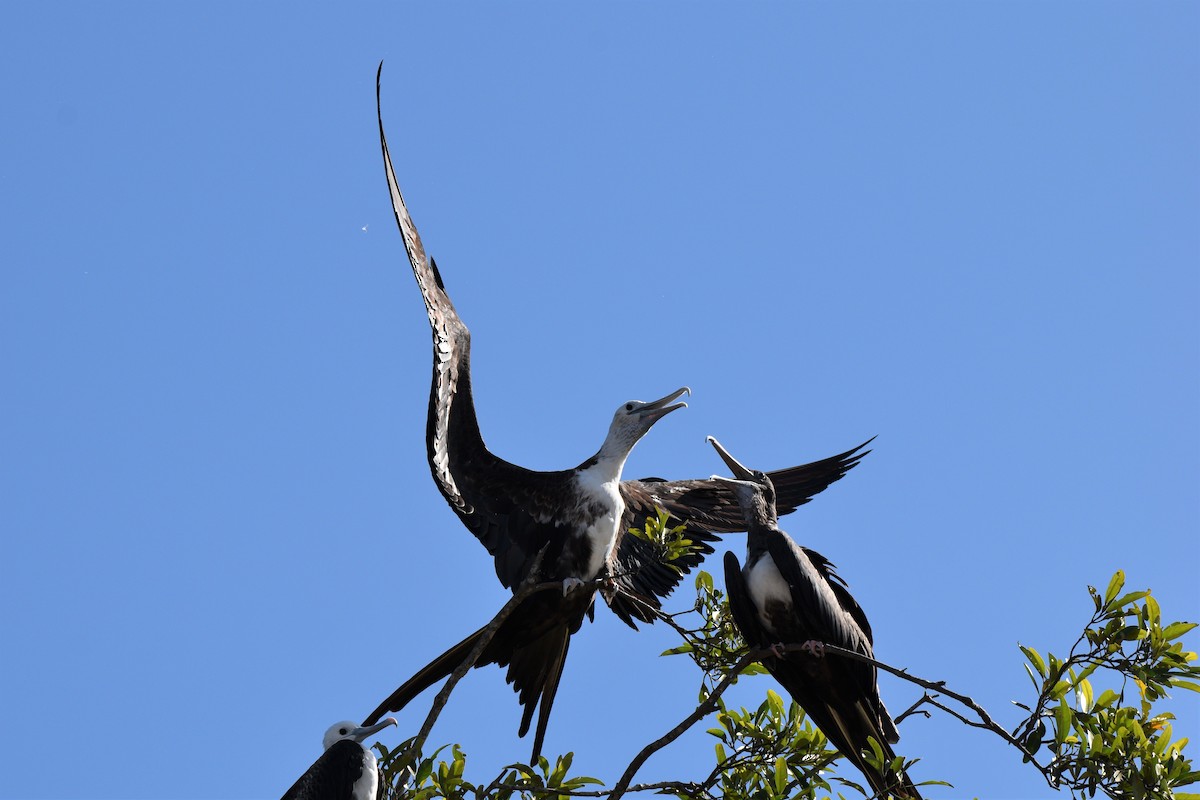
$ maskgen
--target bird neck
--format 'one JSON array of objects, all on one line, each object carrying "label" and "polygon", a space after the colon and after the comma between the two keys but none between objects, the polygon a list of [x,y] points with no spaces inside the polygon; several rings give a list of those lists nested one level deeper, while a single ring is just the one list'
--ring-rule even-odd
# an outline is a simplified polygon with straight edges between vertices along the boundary
[{"label": "bird neck", "polygon": [[624,465],[628,455],[628,449],[623,452],[618,449],[608,449],[608,441],[592,459],[589,459],[581,471],[586,472],[593,483],[600,484],[620,481]]},{"label": "bird neck", "polygon": [[591,460],[597,470],[614,480],[619,480],[625,463],[634,446],[640,438],[632,436],[629,431],[615,428],[610,429],[609,433],[598,452]]},{"label": "bird neck", "polygon": [[753,522],[747,526],[747,562],[752,562],[768,552],[771,537],[779,533],[778,529],[773,526],[759,524],[758,522]]}]

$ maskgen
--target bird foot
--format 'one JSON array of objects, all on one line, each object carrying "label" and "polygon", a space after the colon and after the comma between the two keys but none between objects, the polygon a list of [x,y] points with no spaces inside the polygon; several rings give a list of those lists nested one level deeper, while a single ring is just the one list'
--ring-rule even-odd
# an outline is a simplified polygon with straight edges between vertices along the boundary
[{"label": "bird foot", "polygon": [[815,640],[811,640],[805,642],[800,646],[802,650],[806,651],[816,658],[823,658],[825,654],[825,645],[823,642]]},{"label": "bird foot", "polygon": [[775,657],[782,659],[785,658],[784,644],[781,642],[770,645],[769,649]]},{"label": "bird foot", "polygon": [[569,591],[578,587],[584,585],[584,581],[576,577],[567,577],[562,582],[562,590],[563,596],[567,595]]}]

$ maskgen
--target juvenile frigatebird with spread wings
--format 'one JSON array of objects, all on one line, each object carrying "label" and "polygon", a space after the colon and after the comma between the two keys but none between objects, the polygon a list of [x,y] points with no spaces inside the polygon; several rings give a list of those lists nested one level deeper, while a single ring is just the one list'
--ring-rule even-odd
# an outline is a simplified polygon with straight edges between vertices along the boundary
[{"label": "juvenile frigatebird with spread wings", "polygon": [[717,478],[734,489],[748,530],[747,559],[744,569],[733,552],[727,552],[724,560],[727,596],[735,623],[751,648],[774,648],[786,644],[803,644],[813,654],[788,652],[761,662],[798,703],[839,752],[861,771],[878,797],[921,798],[908,776],[879,770],[869,765],[862,754],[871,736],[878,742],[887,762],[896,757],[891,745],[899,741],[899,733],[879,696],[874,665],[845,658],[823,656],[822,645],[829,643],[873,658],[873,635],[865,614],[825,556],[796,544],[778,525],[774,484],[768,474],[747,469],[729,454],[712,436],[709,441],[734,473],[735,480]]},{"label": "juvenile frigatebird with spread wings", "polygon": [[[427,454],[434,480],[448,504],[492,556],[502,585],[515,591],[526,579],[563,582],[563,591],[533,594],[512,612],[485,648],[476,666],[493,663],[509,668],[507,674],[524,708],[519,734],[527,734],[535,708],[540,707],[532,760],[537,760],[571,638],[594,608],[595,585],[580,586],[601,577],[608,579],[602,595],[616,615],[636,630],[635,620],[651,623],[661,601],[708,552],[717,534],[745,530],[736,497],[728,487],[714,480],[622,480],[623,465],[636,442],[664,415],[687,404],[675,401],[689,390],[685,387],[653,402],[629,401],[617,409],[600,450],[574,469],[551,472],[531,471],[498,458],[485,447],[474,408],[470,376],[470,335],[447,294],[436,264],[428,258],[398,187],[379,112],[381,146],[392,205],[433,332],[433,373],[427,424]],[[788,513],[840,478],[865,455],[864,445],[814,463],[770,473],[778,486],[780,513]],[[366,720],[366,725],[403,705],[463,663],[483,634],[482,629],[445,652],[388,697]],[[671,515],[670,525],[686,525],[685,536],[698,546],[696,551],[665,565],[655,546],[626,532],[641,527],[662,508]]]}]

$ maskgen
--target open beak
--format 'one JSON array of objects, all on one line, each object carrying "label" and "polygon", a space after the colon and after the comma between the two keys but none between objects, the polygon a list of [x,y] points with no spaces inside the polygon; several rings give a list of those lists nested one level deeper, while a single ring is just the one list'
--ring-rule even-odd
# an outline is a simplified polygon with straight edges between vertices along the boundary
[{"label": "open beak", "polygon": [[686,386],[658,400],[645,404],[638,412],[643,417],[648,417],[651,422],[655,422],[672,411],[687,407],[687,402],[672,403],[678,398],[684,395],[690,395],[690,388]]},{"label": "open beak", "polygon": [[734,477],[741,480],[753,480],[753,472],[739,462],[712,436],[707,436],[706,441],[711,444],[725,463],[733,473]]},{"label": "open beak", "polygon": [[349,738],[361,743],[367,738],[389,726],[398,725],[397,719],[389,717],[376,724],[357,728],[350,733]]}]

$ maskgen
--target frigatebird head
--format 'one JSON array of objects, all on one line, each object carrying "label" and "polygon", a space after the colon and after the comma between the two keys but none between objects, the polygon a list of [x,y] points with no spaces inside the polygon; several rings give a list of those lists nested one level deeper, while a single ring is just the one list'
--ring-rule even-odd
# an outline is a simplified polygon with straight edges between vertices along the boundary
[{"label": "frigatebird head", "polygon": [[615,412],[605,445],[614,445],[627,453],[650,429],[657,421],[670,412],[687,406],[686,402],[673,402],[683,395],[690,395],[690,389],[685,386],[658,400],[648,402],[633,400],[625,403]]},{"label": "frigatebird head", "polygon": [[323,738],[323,747],[327,750],[335,743],[344,739],[352,740],[361,744],[367,737],[389,726],[398,724],[395,718],[389,717],[374,725],[366,726],[359,726],[353,721],[343,721],[335,724],[328,729]]},{"label": "frigatebird head", "polygon": [[777,522],[775,490],[772,481],[764,471],[748,469],[736,459],[713,437],[709,436],[706,440],[711,444],[734,475],[733,479],[713,475],[712,479],[730,488],[734,494],[742,510],[745,521],[749,524],[756,522],[764,524]]}]

